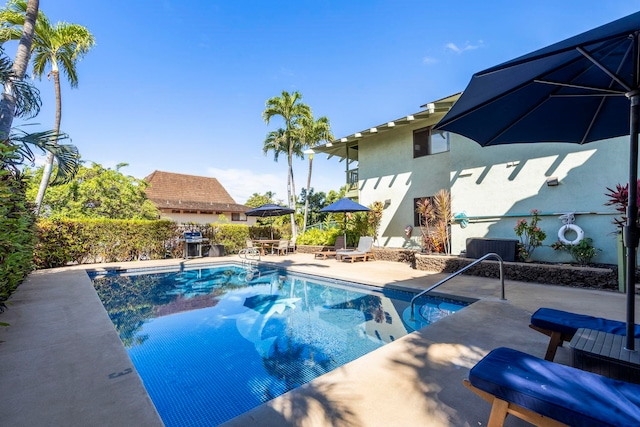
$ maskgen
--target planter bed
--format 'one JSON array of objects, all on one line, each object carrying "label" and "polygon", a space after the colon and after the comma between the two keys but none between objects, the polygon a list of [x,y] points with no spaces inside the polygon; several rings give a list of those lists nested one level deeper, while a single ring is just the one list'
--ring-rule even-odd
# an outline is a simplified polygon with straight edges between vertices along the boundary
[{"label": "planter bed", "polygon": [[[617,265],[606,265],[594,267],[584,267],[567,264],[537,263],[504,262],[504,275],[506,280],[513,280],[538,283],[616,291],[618,290]],[[377,260],[381,260],[406,263],[416,269],[441,273],[452,273],[475,261],[475,259],[441,255],[426,255],[413,250],[398,248],[373,248]],[[498,261],[487,260],[465,272],[464,274],[486,277],[499,277]],[[298,246],[298,253],[310,253],[321,250],[324,246]]]}]

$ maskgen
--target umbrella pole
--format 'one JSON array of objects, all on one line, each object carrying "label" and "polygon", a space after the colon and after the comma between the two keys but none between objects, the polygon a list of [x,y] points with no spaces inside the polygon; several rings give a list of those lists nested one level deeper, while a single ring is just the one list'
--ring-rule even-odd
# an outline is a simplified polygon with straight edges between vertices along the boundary
[{"label": "umbrella pole", "polygon": [[638,234],[637,223],[638,217],[637,194],[638,140],[638,136],[640,116],[640,91],[635,91],[628,95],[631,101],[630,116],[630,138],[629,181],[628,202],[627,221],[624,238],[626,249],[626,272],[627,300],[626,339],[626,349],[631,351],[635,350],[635,284],[636,258],[638,242]]},{"label": "umbrella pole", "polygon": [[347,221],[346,212],[344,212],[343,228],[344,234],[344,243],[345,249],[348,247],[347,242],[346,233],[346,229]]}]

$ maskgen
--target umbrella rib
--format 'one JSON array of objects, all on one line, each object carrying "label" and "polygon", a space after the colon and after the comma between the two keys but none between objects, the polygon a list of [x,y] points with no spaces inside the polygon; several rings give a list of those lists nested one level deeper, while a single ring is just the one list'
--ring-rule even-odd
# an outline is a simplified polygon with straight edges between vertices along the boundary
[{"label": "umbrella rib", "polygon": [[572,84],[551,81],[545,80],[539,80],[537,79],[532,81],[535,83],[538,83],[571,88],[580,89],[591,90],[595,92],[599,91],[603,93],[586,94],[576,95],[549,95],[552,97],[556,97],[587,96],[615,96],[624,95],[626,92],[609,89],[594,87]]},{"label": "umbrella rib", "polygon": [[603,107],[604,101],[605,103],[605,98],[602,98],[595,113],[594,113],[588,126],[580,142],[581,145],[586,143],[587,142],[587,138],[591,131],[595,123],[597,118],[598,118]]},{"label": "umbrella rib", "polygon": [[628,85],[616,75],[610,71],[602,64],[594,58],[586,51],[581,47],[579,46],[575,48],[579,52],[590,61],[610,77],[617,82],[628,91],[632,90],[629,85]]}]

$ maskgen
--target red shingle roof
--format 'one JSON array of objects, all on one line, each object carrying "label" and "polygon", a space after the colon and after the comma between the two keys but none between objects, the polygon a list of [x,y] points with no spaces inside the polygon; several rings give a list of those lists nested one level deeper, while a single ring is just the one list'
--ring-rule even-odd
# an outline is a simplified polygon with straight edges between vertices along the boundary
[{"label": "red shingle roof", "polygon": [[237,204],[216,178],[189,175],[159,171],[154,171],[144,179],[149,185],[146,190],[147,197],[159,208],[164,208],[198,210],[208,210],[230,212],[244,212],[250,209],[248,206]]}]

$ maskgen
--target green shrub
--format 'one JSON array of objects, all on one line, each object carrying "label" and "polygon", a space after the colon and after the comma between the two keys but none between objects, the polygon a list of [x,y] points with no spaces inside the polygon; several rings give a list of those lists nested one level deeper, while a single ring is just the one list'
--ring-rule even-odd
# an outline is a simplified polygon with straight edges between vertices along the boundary
[{"label": "green shrub", "polygon": [[560,250],[568,252],[576,262],[582,265],[587,265],[591,263],[593,258],[595,257],[600,249],[594,247],[593,242],[591,238],[585,238],[576,244],[566,244],[559,241],[550,246],[555,250]]},{"label": "green shrub", "polygon": [[[35,218],[33,214],[33,206],[27,202],[25,197],[26,183],[20,176],[6,169],[0,169],[0,312],[5,308],[5,302],[29,273],[33,267],[34,227]],[[0,144],[0,164],[5,164],[5,159],[13,155],[16,148]]]},{"label": "green shrub", "polygon": [[299,235],[295,244],[302,245],[334,246],[336,238],[340,233],[340,229],[336,228],[330,228],[325,230],[315,229],[311,229],[307,230],[304,234]]},{"label": "green shrub", "polygon": [[167,257],[168,253],[173,253],[172,249],[178,239],[177,228],[175,222],[164,220],[126,220],[88,219],[84,220],[60,219],[51,220],[41,219],[37,225],[37,242],[35,250],[35,263],[38,268],[50,268],[63,266],[72,263],[127,261],[146,259],[161,259]]}]

